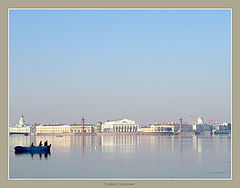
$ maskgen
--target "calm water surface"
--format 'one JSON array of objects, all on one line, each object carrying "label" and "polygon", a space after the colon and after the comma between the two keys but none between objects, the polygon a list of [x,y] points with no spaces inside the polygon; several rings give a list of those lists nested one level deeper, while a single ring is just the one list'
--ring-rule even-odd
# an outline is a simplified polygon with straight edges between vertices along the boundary
[{"label": "calm water surface", "polygon": [[[9,178],[69,178],[163,178],[231,178],[231,136],[160,136],[156,135],[152,136],[146,136],[133,135],[129,136],[65,136],[61,137],[51,136],[9,136]],[[15,154],[14,147],[18,145],[28,146],[32,143],[37,144],[41,141],[48,140],[52,145],[51,154]]]}]

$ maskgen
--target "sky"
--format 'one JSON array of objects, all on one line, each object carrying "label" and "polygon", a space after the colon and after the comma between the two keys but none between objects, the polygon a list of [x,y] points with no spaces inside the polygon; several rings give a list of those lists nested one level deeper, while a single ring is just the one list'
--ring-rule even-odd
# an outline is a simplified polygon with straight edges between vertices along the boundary
[{"label": "sky", "polygon": [[9,14],[9,124],[16,124],[22,112],[27,123],[80,123],[83,116],[88,123],[126,118],[130,119],[141,125],[159,122],[165,122],[178,121],[181,116],[184,121],[190,121],[202,116],[205,122],[212,120],[219,121],[231,121],[231,9],[173,10],[164,9],[150,10],[75,10],[43,10],[32,10],[10,9]]}]

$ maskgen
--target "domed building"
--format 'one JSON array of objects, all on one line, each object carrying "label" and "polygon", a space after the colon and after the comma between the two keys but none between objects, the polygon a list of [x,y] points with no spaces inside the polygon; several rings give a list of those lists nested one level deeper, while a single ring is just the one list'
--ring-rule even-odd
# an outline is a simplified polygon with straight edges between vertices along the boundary
[{"label": "domed building", "polygon": [[204,124],[202,116],[201,118],[200,116],[197,120],[197,125],[203,125]]},{"label": "domed building", "polygon": [[17,125],[18,127],[22,127],[25,126],[25,121],[23,115],[23,113],[20,117],[19,122]]},{"label": "domed building", "polygon": [[201,132],[204,131],[204,124],[202,116],[201,118],[200,116],[197,120],[196,124],[193,125],[193,130],[197,132]]},{"label": "domed building", "polygon": [[26,125],[25,122],[24,117],[25,116],[21,115],[19,120],[18,123],[19,124],[17,124],[13,127],[9,127],[9,133],[10,135],[17,134],[30,135],[28,134],[33,133],[35,132],[34,128],[29,125]]}]

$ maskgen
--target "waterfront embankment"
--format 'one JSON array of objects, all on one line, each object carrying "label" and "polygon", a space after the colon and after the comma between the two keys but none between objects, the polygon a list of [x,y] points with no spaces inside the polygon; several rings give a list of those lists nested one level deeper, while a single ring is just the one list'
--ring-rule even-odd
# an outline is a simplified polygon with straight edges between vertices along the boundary
[{"label": "waterfront embankment", "polygon": [[203,136],[209,136],[213,134],[209,131],[204,131],[202,132],[178,132],[174,133],[170,132],[114,132],[96,133],[61,133],[37,133],[36,136],[75,136],[79,135],[94,136],[107,136],[124,135],[156,135],[165,136],[165,135],[169,136],[173,135],[190,136],[198,135]]}]

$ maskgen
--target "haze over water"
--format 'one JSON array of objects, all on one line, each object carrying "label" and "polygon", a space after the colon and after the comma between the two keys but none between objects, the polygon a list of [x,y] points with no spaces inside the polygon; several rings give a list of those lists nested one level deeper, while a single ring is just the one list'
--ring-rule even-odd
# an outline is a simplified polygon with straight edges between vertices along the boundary
[{"label": "haze over water", "polygon": [[[135,135],[127,136],[65,136],[60,138],[55,136],[9,136],[9,177],[13,178],[78,178],[156,178],[231,178],[231,136],[165,136],[151,135],[145,136]],[[32,154],[15,154],[13,148],[17,145],[30,145],[31,142],[37,143],[41,140],[48,140],[52,145],[51,154],[46,155]]]}]

